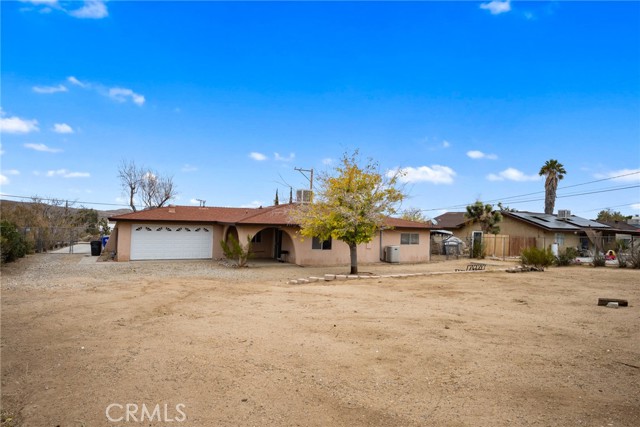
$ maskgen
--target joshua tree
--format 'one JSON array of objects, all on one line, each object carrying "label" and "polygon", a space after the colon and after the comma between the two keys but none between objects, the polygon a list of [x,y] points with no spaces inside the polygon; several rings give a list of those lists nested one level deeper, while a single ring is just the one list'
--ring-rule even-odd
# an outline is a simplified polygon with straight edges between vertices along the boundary
[{"label": "joshua tree", "polygon": [[539,172],[540,176],[546,176],[545,187],[545,214],[553,214],[556,196],[556,192],[558,185],[558,181],[563,179],[565,174],[567,173],[563,165],[554,159],[550,159],[542,166]]}]

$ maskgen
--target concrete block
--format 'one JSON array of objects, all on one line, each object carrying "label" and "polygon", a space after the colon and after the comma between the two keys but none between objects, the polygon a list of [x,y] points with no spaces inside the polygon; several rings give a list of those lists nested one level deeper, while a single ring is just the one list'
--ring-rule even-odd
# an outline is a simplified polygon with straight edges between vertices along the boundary
[{"label": "concrete block", "polygon": [[347,276],[345,275],[336,275],[336,280],[347,280]]},{"label": "concrete block", "polygon": [[320,278],[312,276],[308,278],[309,282],[312,283],[317,282],[321,279]]},{"label": "concrete block", "polygon": [[332,274],[325,274],[324,276],[324,280],[327,281],[332,281],[336,279],[336,275]]}]

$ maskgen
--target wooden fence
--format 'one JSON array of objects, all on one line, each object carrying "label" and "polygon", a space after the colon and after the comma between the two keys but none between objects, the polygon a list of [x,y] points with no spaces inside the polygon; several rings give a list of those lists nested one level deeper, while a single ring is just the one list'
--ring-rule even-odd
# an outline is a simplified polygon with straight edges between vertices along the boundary
[{"label": "wooden fence", "polygon": [[505,235],[500,235],[486,234],[483,235],[484,249],[485,256],[493,256],[502,258],[509,257],[517,257],[521,255],[523,249],[529,247],[536,246],[536,237],[521,237]]}]

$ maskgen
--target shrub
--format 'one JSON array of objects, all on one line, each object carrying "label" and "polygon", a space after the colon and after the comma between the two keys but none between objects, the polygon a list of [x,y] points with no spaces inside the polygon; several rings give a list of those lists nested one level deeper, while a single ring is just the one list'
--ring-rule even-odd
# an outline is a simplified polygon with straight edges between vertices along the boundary
[{"label": "shrub", "polygon": [[15,224],[5,220],[0,223],[0,245],[1,263],[11,262],[26,255],[28,251],[28,245],[23,235],[18,230]]},{"label": "shrub", "polygon": [[594,267],[604,267],[606,264],[606,260],[604,256],[598,252],[596,250],[596,252],[593,257],[593,261],[592,263]]},{"label": "shrub", "polygon": [[640,247],[636,246],[636,247],[631,249],[629,258],[628,258],[631,268],[636,269],[640,269]]},{"label": "shrub", "polygon": [[567,266],[572,264],[576,257],[577,257],[578,253],[576,249],[571,247],[567,247],[564,251],[559,252],[558,256],[556,258],[555,262],[557,266]]},{"label": "shrub", "polygon": [[629,256],[631,251],[628,241],[624,240],[616,240],[616,249],[618,264],[619,268],[626,268],[629,263]]},{"label": "shrub", "polygon": [[247,235],[247,243],[246,248],[241,245],[238,241],[233,235],[229,235],[228,242],[223,241],[225,240],[220,241],[221,246],[224,254],[226,258],[235,260],[237,263],[237,267],[244,267],[247,263],[252,254],[251,251],[251,237]]},{"label": "shrub", "polygon": [[484,259],[485,257],[485,244],[480,241],[474,240],[474,242],[472,250],[472,258]]},{"label": "shrub", "polygon": [[521,257],[521,261],[524,266],[532,266],[544,270],[544,268],[549,266],[553,264],[555,260],[555,257],[552,252],[549,248],[545,249],[540,249],[536,247],[530,247],[523,250]]}]

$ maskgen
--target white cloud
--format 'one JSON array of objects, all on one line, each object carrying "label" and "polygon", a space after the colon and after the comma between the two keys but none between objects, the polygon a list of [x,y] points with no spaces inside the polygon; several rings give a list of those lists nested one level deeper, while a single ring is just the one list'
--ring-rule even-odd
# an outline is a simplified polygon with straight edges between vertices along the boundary
[{"label": "white cloud", "polygon": [[445,148],[449,148],[451,144],[450,143],[449,141],[445,140],[443,140],[442,143],[442,147]]},{"label": "white cloud", "polygon": [[77,78],[73,76],[69,76],[67,79],[68,82],[74,85],[84,88],[88,88],[90,85],[77,79]]},{"label": "white cloud", "polygon": [[86,19],[100,19],[108,16],[108,11],[104,1],[100,0],[85,0],[83,7],[67,12],[72,16],[77,18]]},{"label": "white cloud", "polygon": [[466,153],[469,158],[476,159],[488,159],[493,160],[497,159],[497,155],[493,154],[487,154],[477,150],[471,150]]},{"label": "white cloud", "polygon": [[251,152],[249,155],[250,158],[257,161],[263,161],[267,160],[267,156],[264,155],[264,154],[256,152]]},{"label": "white cloud", "polygon": [[533,181],[537,181],[542,178],[538,175],[527,175],[520,171],[514,168],[508,168],[496,174],[489,174],[486,178],[490,181],[502,181],[507,180],[519,182]]},{"label": "white cloud", "polygon": [[284,157],[277,153],[278,152],[274,153],[274,157],[276,161],[280,161],[287,162],[293,161],[295,159],[295,155],[294,153],[290,153],[288,157]]},{"label": "white cloud", "polygon": [[51,148],[44,144],[26,143],[24,145],[25,149],[26,148],[42,152],[55,153],[63,151],[61,149]]},{"label": "white cloud", "polygon": [[34,92],[42,94],[51,94],[61,92],[66,92],[68,91],[67,87],[61,84],[57,85],[59,86],[34,86],[32,89]]},{"label": "white cloud", "polygon": [[71,126],[65,123],[56,123],[53,128],[53,132],[64,134],[69,134],[74,133],[74,131]]},{"label": "white cloud", "polygon": [[334,159],[330,158],[326,158],[322,159],[322,164],[326,165],[330,165],[334,163]]},{"label": "white cloud", "polygon": [[19,0],[20,2],[25,3],[30,3],[36,5],[56,5],[58,0]]},{"label": "white cloud", "polygon": [[401,176],[399,178],[400,181],[406,183],[429,182],[435,184],[449,184],[453,183],[453,179],[456,175],[455,171],[449,167],[440,165],[431,165],[433,166],[408,167],[400,169],[391,170],[386,174],[390,177],[400,172]]},{"label": "white cloud", "polygon": [[194,172],[198,170],[198,167],[188,164],[184,164],[182,168],[181,169],[182,172]]},{"label": "white cloud", "polygon": [[109,91],[109,97],[119,102],[125,102],[129,97],[136,105],[143,105],[145,101],[145,97],[132,91],[131,89],[123,88],[110,88]]},{"label": "white cloud", "polygon": [[18,170],[14,169],[9,169],[11,170],[4,170],[3,172],[7,175],[20,175],[20,172]]},{"label": "white cloud", "polygon": [[20,118],[16,116],[11,117],[0,117],[0,132],[9,133],[19,134],[23,134],[38,131],[38,121],[34,119],[30,120]]},{"label": "white cloud", "polygon": [[599,179],[606,179],[611,178],[615,181],[622,182],[635,182],[640,181],[640,169],[622,169],[620,170],[595,174],[594,176]]},{"label": "white cloud", "polygon": [[65,169],[59,169],[57,170],[50,170],[46,172],[46,177],[57,177],[59,176],[65,178],[86,178],[90,177],[90,173],[86,172],[72,172]]},{"label": "white cloud", "polygon": [[633,204],[632,203],[631,208],[636,210],[640,210],[640,203],[635,203],[637,204]]},{"label": "white cloud", "polygon": [[480,6],[481,9],[489,10],[491,14],[496,15],[503,13],[511,11],[510,0],[494,0],[487,3],[482,3]]}]

